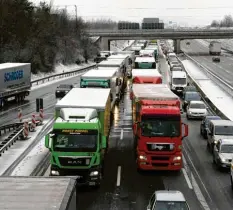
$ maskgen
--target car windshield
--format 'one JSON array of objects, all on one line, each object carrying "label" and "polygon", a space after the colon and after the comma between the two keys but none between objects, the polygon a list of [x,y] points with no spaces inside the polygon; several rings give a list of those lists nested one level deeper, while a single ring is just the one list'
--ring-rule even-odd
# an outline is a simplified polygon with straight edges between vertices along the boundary
[{"label": "car windshield", "polygon": [[227,145],[225,144],[221,146],[220,154],[221,153],[233,153],[233,145]]},{"label": "car windshield", "polygon": [[157,201],[155,206],[154,210],[189,210],[189,208],[186,202],[181,202],[165,201]]},{"label": "car windshield", "polygon": [[215,135],[233,135],[233,126],[215,126]]},{"label": "car windshield", "polygon": [[61,84],[63,85],[59,85],[58,88],[71,88],[71,86],[66,84]]},{"label": "car windshield", "polygon": [[220,120],[221,118],[217,116],[213,116],[206,118],[206,119],[205,123],[207,127],[208,125],[211,119],[212,120]]},{"label": "car windshield", "polygon": [[176,137],[180,136],[180,121],[181,121],[180,117],[176,116],[169,116],[165,115],[160,117],[156,116],[143,115],[142,117],[141,128],[141,134],[142,136],[151,137]]},{"label": "car windshield", "polygon": [[195,101],[194,100],[198,101],[202,99],[201,98],[200,95],[196,92],[186,92],[185,97],[185,101],[193,101],[191,100]]},{"label": "car windshield", "polygon": [[81,135],[83,134],[77,135],[78,134],[73,135],[65,134],[66,135],[62,135],[58,134],[60,135],[56,135],[54,139],[54,150],[58,151],[75,152],[79,152],[83,151],[88,152],[95,152],[97,148],[97,135]]},{"label": "car windshield", "polygon": [[182,71],[182,68],[178,67],[174,67],[173,66],[172,71]]},{"label": "car windshield", "polygon": [[186,83],[186,78],[173,78],[173,84],[178,84],[185,85]]},{"label": "car windshield", "polygon": [[200,103],[201,104],[197,103],[191,103],[190,106],[190,108],[195,109],[205,109],[206,108],[204,104]]}]

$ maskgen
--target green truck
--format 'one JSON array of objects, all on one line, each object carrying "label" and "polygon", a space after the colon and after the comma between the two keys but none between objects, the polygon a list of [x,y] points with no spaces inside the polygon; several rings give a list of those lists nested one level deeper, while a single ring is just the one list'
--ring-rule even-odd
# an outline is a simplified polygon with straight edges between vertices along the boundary
[{"label": "green truck", "polygon": [[77,176],[79,184],[99,187],[103,175],[104,163],[104,159],[108,145],[108,141],[110,129],[110,116],[111,110],[110,89],[82,88],[73,88],[70,92],[55,105],[55,114],[56,118],[51,132],[45,136],[45,146],[51,151],[51,157],[50,161],[51,165],[51,169],[50,176]]},{"label": "green truck", "polygon": [[97,71],[97,69],[93,69],[87,72],[81,76],[80,83],[80,87],[83,88],[94,88],[92,87],[99,88],[110,88],[111,90],[110,96],[111,98],[111,109],[113,110],[115,103],[120,101],[121,91],[120,87],[122,82],[120,77],[118,75],[116,69],[112,69],[102,68],[104,69],[99,68]]}]

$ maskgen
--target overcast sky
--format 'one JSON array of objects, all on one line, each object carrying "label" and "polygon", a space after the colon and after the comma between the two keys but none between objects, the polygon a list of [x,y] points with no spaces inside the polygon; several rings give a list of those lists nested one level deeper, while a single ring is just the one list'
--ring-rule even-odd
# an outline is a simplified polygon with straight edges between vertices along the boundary
[{"label": "overcast sky", "polygon": [[[165,22],[170,21],[180,23],[180,24],[189,26],[194,25],[206,25],[210,23],[213,19],[222,19],[224,15],[233,13],[233,0],[140,0],[87,0],[53,0],[53,5],[61,8],[65,5],[71,5],[66,8],[73,17],[75,12],[73,5],[77,4],[78,11],[78,15],[83,17],[86,21],[87,19],[106,18],[110,18],[114,20],[118,20],[141,21],[143,17],[158,17]],[[33,3],[38,4],[41,0],[31,0]],[[44,0],[49,3],[51,0]]]}]

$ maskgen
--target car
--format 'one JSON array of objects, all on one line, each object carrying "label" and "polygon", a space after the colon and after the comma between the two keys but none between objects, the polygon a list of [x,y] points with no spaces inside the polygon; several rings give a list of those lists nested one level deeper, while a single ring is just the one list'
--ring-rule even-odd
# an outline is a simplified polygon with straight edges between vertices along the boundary
[{"label": "car", "polygon": [[182,106],[184,110],[185,112],[186,110],[187,105],[188,107],[189,102],[193,100],[194,101],[201,101],[201,97],[199,93],[194,91],[187,91],[189,92],[184,92],[183,97],[183,102]]},{"label": "car", "polygon": [[233,156],[233,138],[231,139],[221,139],[216,142],[215,143],[213,150],[213,163],[216,164],[219,169],[224,168],[230,168]]},{"label": "car", "polygon": [[176,210],[180,209],[185,210],[190,210],[190,208],[182,192],[178,191],[168,190],[161,190],[159,191],[155,191],[152,196],[147,207],[147,210]]},{"label": "car", "polygon": [[185,87],[183,92],[185,93],[186,92],[197,92],[197,91],[196,87],[188,84],[189,85]]},{"label": "car", "polygon": [[212,57],[212,61],[215,62],[220,62],[220,57],[216,56],[214,57]]},{"label": "car", "polygon": [[194,118],[198,119],[201,118],[201,119],[205,117],[206,115],[207,117],[208,110],[207,112],[207,108],[204,102],[202,101],[190,101],[189,105],[187,106],[187,110],[186,115],[187,119]]},{"label": "car", "polygon": [[61,98],[65,96],[74,86],[69,84],[60,84],[56,89],[56,90],[55,94],[56,98]]},{"label": "car", "polygon": [[170,70],[173,71],[183,71],[183,70],[181,66],[173,66],[173,68],[172,66]]},{"label": "car", "polygon": [[204,118],[201,123],[200,126],[200,135],[203,136],[206,140],[208,137],[207,133],[208,127],[210,120],[219,120],[217,119],[221,120],[221,117],[217,116],[210,116],[211,115],[204,117]]}]

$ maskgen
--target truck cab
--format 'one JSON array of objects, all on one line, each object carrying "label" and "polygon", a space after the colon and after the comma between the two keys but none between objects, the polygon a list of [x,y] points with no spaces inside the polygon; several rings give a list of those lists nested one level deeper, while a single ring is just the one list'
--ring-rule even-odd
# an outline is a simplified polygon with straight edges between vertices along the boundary
[{"label": "truck cab", "polygon": [[135,69],[155,69],[156,67],[156,62],[154,58],[152,57],[136,57],[135,62]]},{"label": "truck cab", "polygon": [[103,157],[100,157],[104,154],[103,152],[106,148],[106,141],[102,138],[101,129],[101,124],[98,118],[97,112],[95,109],[81,108],[62,108],[60,111],[60,116],[56,120],[53,126],[53,130],[46,137],[45,146],[52,152],[51,163],[51,176],[62,176],[73,175],[78,176],[78,182],[81,184],[86,184],[90,185],[99,186],[100,184],[103,168],[103,162],[102,164]]},{"label": "truck cab", "polygon": [[171,90],[179,94],[183,94],[183,91],[184,89],[187,85],[187,75],[185,71],[173,71],[171,72],[170,73],[171,77],[170,80],[170,84]]}]

